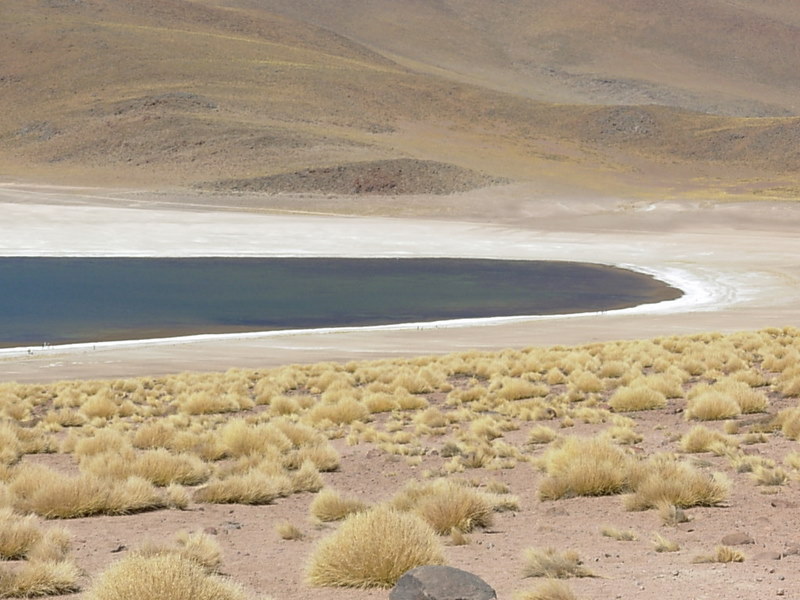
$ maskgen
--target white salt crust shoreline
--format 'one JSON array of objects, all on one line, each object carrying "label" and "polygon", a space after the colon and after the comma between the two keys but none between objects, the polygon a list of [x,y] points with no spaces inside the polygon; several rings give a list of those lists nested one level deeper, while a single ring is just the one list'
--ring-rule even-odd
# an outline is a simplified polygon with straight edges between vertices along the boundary
[{"label": "white salt crust shoreline", "polygon": [[[358,327],[185,336],[154,339],[0,349],[0,379],[35,380],[39,377],[109,376],[310,362],[540,345],[571,344],[707,331],[724,331],[800,325],[800,267],[793,258],[800,255],[800,239],[793,226],[800,223],[800,211],[796,205],[738,205],[704,206],[674,203],[650,204],[638,210],[620,202],[550,203],[524,200],[531,214],[556,211],[541,218],[479,223],[442,220],[253,213],[208,209],[176,210],[111,191],[95,195],[68,189],[0,186],[0,256],[145,257],[437,257],[572,261],[614,266],[647,274],[685,292],[679,299],[606,312],[520,317],[502,317]],[[487,203],[495,192],[486,189]]]}]

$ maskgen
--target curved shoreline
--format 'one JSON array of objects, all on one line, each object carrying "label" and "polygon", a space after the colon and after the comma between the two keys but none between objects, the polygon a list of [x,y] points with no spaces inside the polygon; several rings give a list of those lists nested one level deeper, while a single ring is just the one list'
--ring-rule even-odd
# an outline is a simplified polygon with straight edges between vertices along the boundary
[{"label": "curved shoreline", "polygon": [[[121,348],[187,344],[205,342],[271,338],[288,338],[310,334],[393,331],[472,327],[483,327],[497,325],[604,315],[647,314],[666,314],[686,308],[713,310],[712,306],[719,297],[685,273],[678,275],[673,271],[657,270],[637,265],[610,265],[606,263],[592,263],[601,266],[609,266],[644,274],[683,292],[679,298],[642,304],[619,309],[570,313],[467,318],[387,324],[383,325],[333,327],[258,331],[211,334],[195,334],[154,338],[74,343],[0,348],[0,358],[52,354],[75,351],[90,351]],[[442,258],[461,258],[457,257],[437,257]]]},{"label": "curved shoreline", "polygon": [[[685,292],[679,299],[604,312],[470,319],[362,327],[218,334],[67,345],[0,350],[0,380],[39,381],[74,378],[121,377],[191,371],[216,371],[233,367],[254,368],[334,360],[341,361],[516,347],[563,345],[711,331],[723,332],[800,325],[800,266],[792,258],[800,254],[800,238],[790,224],[800,222],[800,205],[783,203],[748,205],[649,202],[641,209],[627,201],[580,199],[566,203],[524,198],[520,218],[488,214],[483,223],[438,219],[257,213],[192,207],[181,209],[159,205],[161,196],[125,193],[90,196],[59,187],[39,194],[35,188],[20,190],[0,185],[0,211],[3,215],[0,256],[92,256],[377,257],[432,257],[561,260],[619,267],[649,275]],[[491,205],[491,192],[486,191],[485,204]]]}]

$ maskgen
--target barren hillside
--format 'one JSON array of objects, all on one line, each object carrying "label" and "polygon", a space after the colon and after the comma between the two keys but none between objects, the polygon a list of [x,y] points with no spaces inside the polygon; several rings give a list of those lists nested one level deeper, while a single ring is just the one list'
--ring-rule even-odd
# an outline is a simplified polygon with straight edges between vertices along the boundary
[{"label": "barren hillside", "polygon": [[[797,196],[800,124],[797,114],[800,15],[790,0],[756,1],[599,2],[511,0],[489,3],[466,0],[397,2],[351,0],[334,3],[273,0],[142,0],[7,0],[0,4],[0,85],[4,109],[0,117],[0,174],[67,182],[162,187],[279,176],[291,181],[289,174],[372,161],[407,159],[452,165],[436,173],[475,172],[475,184],[502,181],[534,182],[540,192],[757,198]],[[465,188],[448,175],[430,180],[431,191],[452,192]]]}]

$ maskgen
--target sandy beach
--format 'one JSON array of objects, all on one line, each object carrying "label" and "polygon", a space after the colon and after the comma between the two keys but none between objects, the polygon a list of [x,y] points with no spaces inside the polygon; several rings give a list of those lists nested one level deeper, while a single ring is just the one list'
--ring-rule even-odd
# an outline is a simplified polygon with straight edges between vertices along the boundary
[{"label": "sandy beach", "polygon": [[[479,222],[465,209],[463,218],[403,218],[280,213],[241,207],[241,199],[222,199],[222,205],[203,198],[177,206],[169,195],[125,190],[84,189],[6,183],[0,186],[0,256],[264,256],[445,257],[583,261],[624,267],[648,273],[685,291],[679,300],[618,311],[553,317],[479,319],[380,327],[238,334],[0,350],[0,375],[4,380],[45,381],[73,378],[127,376],[197,370],[222,370],[232,367],[260,367],[291,363],[441,353],[471,349],[496,349],[639,338],[707,331],[723,332],[800,324],[800,241],[793,229],[800,220],[800,207],[787,203],[715,204],[667,202],[637,203],[613,199],[563,203],[526,197],[524,189],[489,188],[447,200],[451,205],[485,203],[504,207]],[[507,202],[516,193],[524,211]]]}]

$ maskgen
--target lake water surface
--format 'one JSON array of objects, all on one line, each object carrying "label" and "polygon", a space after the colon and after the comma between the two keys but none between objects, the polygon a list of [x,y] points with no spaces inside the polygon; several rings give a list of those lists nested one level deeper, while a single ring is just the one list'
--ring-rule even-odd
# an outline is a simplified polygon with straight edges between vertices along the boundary
[{"label": "lake water surface", "polygon": [[450,259],[240,258],[0,258],[0,347],[161,337],[191,334],[389,324],[463,318],[575,313],[616,309],[677,298],[682,292],[646,275],[611,267],[569,262]]}]

